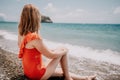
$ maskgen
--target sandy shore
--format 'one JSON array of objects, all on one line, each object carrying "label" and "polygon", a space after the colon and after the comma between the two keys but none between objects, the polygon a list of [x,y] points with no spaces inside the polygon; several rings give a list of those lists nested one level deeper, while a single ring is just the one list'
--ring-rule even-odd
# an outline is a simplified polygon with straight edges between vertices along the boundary
[{"label": "sandy shore", "polygon": [[[120,65],[111,64],[106,62],[95,61],[90,59],[82,58],[79,59],[69,56],[69,66],[70,72],[72,72],[81,76],[85,76],[84,75],[86,76],[96,74],[97,76],[97,80],[120,80]],[[29,80],[24,76],[21,65],[21,61],[17,58],[17,54],[6,51],[0,48],[0,80]],[[50,79],[53,80],[61,80],[60,78],[56,78],[54,79]]]}]

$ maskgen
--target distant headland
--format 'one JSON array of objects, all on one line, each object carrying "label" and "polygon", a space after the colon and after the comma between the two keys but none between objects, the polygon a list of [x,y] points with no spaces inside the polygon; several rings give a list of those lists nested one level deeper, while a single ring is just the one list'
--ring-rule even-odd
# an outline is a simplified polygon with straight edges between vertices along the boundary
[{"label": "distant headland", "polygon": [[44,23],[53,23],[53,22],[50,18],[50,17],[42,15],[41,18],[41,22]]}]

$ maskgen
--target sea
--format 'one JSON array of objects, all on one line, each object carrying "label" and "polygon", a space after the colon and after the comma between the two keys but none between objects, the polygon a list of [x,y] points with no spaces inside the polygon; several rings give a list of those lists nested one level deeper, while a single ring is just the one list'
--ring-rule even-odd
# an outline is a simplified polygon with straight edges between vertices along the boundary
[{"label": "sea", "polygon": [[[48,48],[53,49],[54,49],[59,46],[64,46],[68,48],[69,50],[68,54],[71,56],[73,56],[76,58],[80,58],[82,57],[92,59],[94,60],[107,62],[120,65],[120,24],[92,24],[74,23],[41,23],[41,26],[39,32],[41,35],[43,39],[44,43]],[[18,37],[17,38],[18,32],[18,22],[0,22],[0,47],[8,51],[14,52],[14,53],[18,54],[18,50],[19,51],[17,43]]]}]

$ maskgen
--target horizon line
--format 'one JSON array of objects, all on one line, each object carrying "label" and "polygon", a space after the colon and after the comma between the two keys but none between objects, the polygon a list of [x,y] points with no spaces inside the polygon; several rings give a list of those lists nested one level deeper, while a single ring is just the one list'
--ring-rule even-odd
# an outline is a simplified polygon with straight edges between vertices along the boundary
[{"label": "horizon line", "polygon": [[[120,23],[84,23],[72,22],[74,23],[70,22],[54,22],[52,23],[57,23],[70,24],[120,24]],[[6,22],[15,23],[20,23],[17,21],[0,21],[1,24],[2,22],[5,23],[5,22],[8,23]],[[41,22],[44,23],[48,23],[46,22]],[[51,22],[50,24],[52,24]]]}]

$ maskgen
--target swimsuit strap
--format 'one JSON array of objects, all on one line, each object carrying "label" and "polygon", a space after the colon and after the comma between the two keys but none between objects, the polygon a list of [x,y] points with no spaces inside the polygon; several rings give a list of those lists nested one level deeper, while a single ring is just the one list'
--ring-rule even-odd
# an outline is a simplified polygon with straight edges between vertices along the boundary
[{"label": "swimsuit strap", "polygon": [[37,33],[33,33],[29,32],[24,38],[21,44],[18,57],[21,58],[23,57],[24,49],[26,44],[31,41],[36,39],[40,39],[39,35]]}]

